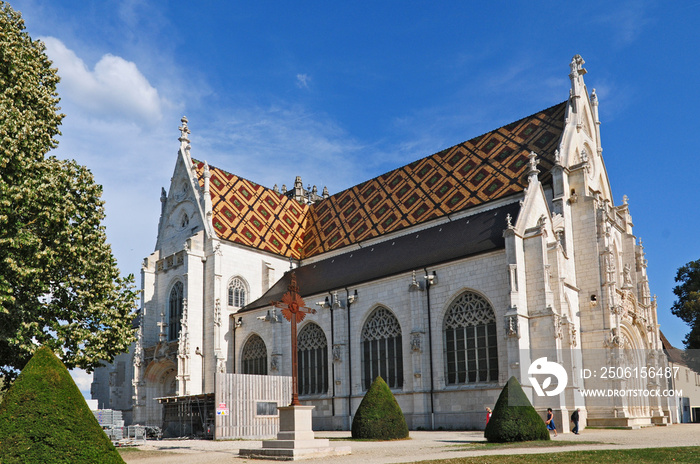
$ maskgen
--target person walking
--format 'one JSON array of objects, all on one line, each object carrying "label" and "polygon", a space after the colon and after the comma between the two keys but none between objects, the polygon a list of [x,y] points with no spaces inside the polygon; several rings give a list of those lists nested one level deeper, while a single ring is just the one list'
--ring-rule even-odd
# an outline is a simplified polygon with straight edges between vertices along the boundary
[{"label": "person walking", "polygon": [[492,411],[491,408],[487,407],[486,410],[487,414],[486,415],[486,425],[488,425],[488,423],[492,415]]},{"label": "person walking", "polygon": [[556,426],[554,421],[552,409],[548,407],[547,412],[547,418],[545,422],[547,429],[554,432],[554,437],[557,437],[558,433],[557,434]]},{"label": "person walking", "polygon": [[580,408],[578,408],[572,413],[571,418],[571,420],[574,424],[572,431],[575,434],[579,434],[579,416]]}]

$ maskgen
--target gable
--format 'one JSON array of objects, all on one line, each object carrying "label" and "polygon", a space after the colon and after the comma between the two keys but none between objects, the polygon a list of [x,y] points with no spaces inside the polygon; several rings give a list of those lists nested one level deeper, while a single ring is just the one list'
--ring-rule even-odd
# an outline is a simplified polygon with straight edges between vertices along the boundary
[{"label": "gable", "polygon": [[[487,202],[521,193],[527,185],[528,155],[532,150],[539,155],[542,183],[551,181],[550,171],[554,164],[554,153],[559,144],[565,121],[566,101],[552,107],[364,182],[311,205],[305,205],[276,192],[217,168],[211,168],[211,193],[214,213],[213,226],[220,238],[296,259],[308,258],[478,206]],[[203,162],[193,160],[202,186]]]}]

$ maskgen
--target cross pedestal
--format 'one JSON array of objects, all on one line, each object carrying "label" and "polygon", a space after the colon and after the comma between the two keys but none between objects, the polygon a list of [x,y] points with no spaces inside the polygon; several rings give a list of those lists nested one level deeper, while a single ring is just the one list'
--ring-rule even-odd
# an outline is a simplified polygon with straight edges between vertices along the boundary
[{"label": "cross pedestal", "polygon": [[316,439],[312,427],[312,412],[314,406],[292,405],[284,407],[278,407],[280,427],[276,440],[264,440],[261,449],[241,449],[238,454],[243,457],[262,459],[281,460],[294,460],[351,454],[350,446],[329,447],[329,439]]}]

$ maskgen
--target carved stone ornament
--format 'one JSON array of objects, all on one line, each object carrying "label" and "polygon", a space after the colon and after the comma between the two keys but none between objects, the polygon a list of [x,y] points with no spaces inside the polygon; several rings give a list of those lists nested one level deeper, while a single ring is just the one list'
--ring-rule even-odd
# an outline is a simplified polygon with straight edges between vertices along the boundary
[{"label": "carved stone ornament", "polygon": [[622,306],[620,305],[613,305],[610,309],[611,313],[618,316],[622,316],[624,311]]},{"label": "carved stone ornament", "polygon": [[274,354],[271,356],[270,365],[270,370],[274,372],[275,372],[279,371],[281,354]]},{"label": "carved stone ornament", "polygon": [[225,373],[226,371],[226,360],[223,358],[217,358],[217,371],[220,373]]},{"label": "carved stone ornament", "polygon": [[137,337],[135,346],[134,351],[134,357],[133,364],[135,367],[139,367],[143,364],[144,360],[143,343],[143,335],[142,328],[140,325],[137,331]]},{"label": "carved stone ornament", "polygon": [[573,348],[577,346],[577,341],[576,337],[577,335],[577,331],[573,324],[570,324],[570,344]]},{"label": "carved stone ornament", "polygon": [[564,324],[562,320],[562,317],[557,314],[552,315],[553,319],[554,333],[554,338],[558,339],[562,339],[563,335],[562,329]]},{"label": "carved stone ornament", "polygon": [[341,362],[342,360],[342,345],[338,344],[334,345],[332,350],[333,360],[335,362]]},{"label": "carved stone ornament", "polygon": [[181,326],[179,335],[178,346],[178,353],[179,357],[184,359],[189,357],[189,342],[188,319],[188,308],[187,299],[183,299],[182,304],[182,311]]},{"label": "carved stone ornament", "polygon": [[625,340],[624,335],[620,334],[616,328],[612,328],[606,337],[604,342],[604,346],[610,348],[622,348],[625,344]]},{"label": "carved stone ornament", "polygon": [[631,272],[631,268],[630,264],[626,264],[624,265],[623,274],[623,288],[631,288],[632,286]]},{"label": "carved stone ornament", "polygon": [[214,310],[214,322],[216,326],[221,327],[222,321],[221,303],[219,298],[218,297],[215,301]]},{"label": "carved stone ornament", "polygon": [[159,328],[159,342],[164,342],[166,338],[167,333],[166,335],[165,329],[167,325],[165,321],[165,312],[162,311],[160,314],[160,321],[156,324]]},{"label": "carved stone ornament", "polygon": [[509,337],[519,337],[519,320],[517,315],[506,316],[506,335]]},{"label": "carved stone ornament", "polygon": [[415,332],[411,334],[411,343],[410,341],[411,350],[415,353],[421,353],[422,351],[422,334],[418,332]]}]

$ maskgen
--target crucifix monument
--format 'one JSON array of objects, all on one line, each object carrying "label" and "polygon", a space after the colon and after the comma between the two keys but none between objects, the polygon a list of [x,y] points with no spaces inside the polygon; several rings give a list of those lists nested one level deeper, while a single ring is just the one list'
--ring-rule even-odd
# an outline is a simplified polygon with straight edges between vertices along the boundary
[{"label": "crucifix monument", "polygon": [[300,295],[295,272],[291,272],[290,281],[287,291],[279,302],[271,302],[272,307],[280,308],[283,315],[291,324],[292,393],[290,406],[278,407],[279,417],[279,430],[276,440],[265,440],[261,449],[240,449],[239,455],[252,458],[297,460],[299,459],[350,454],[351,450],[349,446],[330,447],[328,439],[315,439],[314,433],[312,429],[312,412],[314,406],[301,405],[298,398],[298,369],[297,324],[304,320],[307,314],[315,314],[316,310],[305,306],[305,302]]}]

